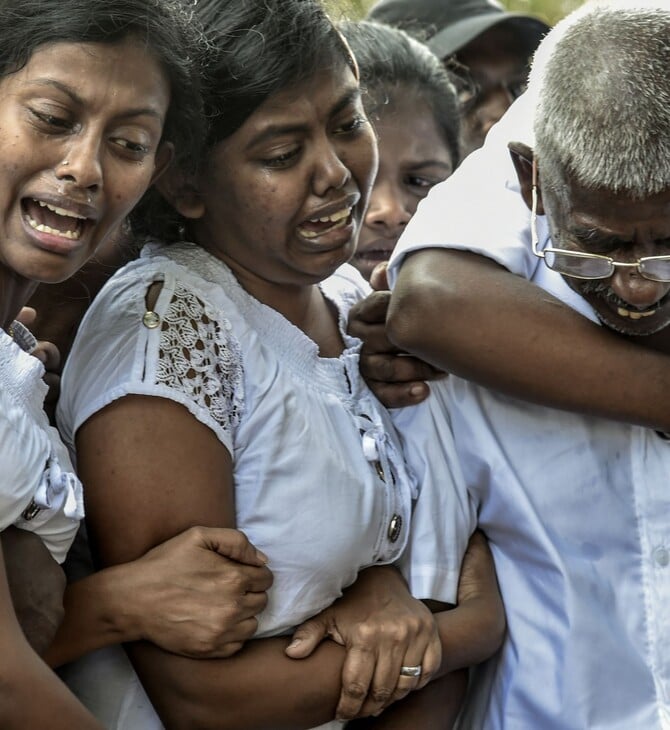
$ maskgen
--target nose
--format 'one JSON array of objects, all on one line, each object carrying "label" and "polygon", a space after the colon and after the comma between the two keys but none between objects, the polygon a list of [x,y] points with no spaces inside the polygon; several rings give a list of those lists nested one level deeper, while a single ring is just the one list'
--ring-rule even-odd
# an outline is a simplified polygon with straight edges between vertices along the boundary
[{"label": "nose", "polygon": [[340,154],[336,146],[327,141],[326,143],[318,146],[316,150],[316,166],[313,185],[314,191],[319,197],[323,197],[332,189],[339,189],[344,187],[352,177],[351,172],[345,160]]},{"label": "nose", "polygon": [[101,152],[99,138],[93,134],[78,137],[70,144],[64,157],[56,168],[55,173],[58,180],[64,182],[68,182],[88,192],[94,192],[102,187],[103,177],[102,166],[100,158]]},{"label": "nose", "polygon": [[365,223],[368,227],[378,230],[388,237],[399,236],[413,215],[416,205],[411,205],[395,184],[389,180],[384,180],[377,177],[371,194],[369,207],[365,219]]},{"label": "nose", "polygon": [[654,305],[670,291],[670,284],[666,282],[656,282],[643,278],[635,268],[618,267],[612,277],[611,284],[612,292],[632,306],[641,310],[650,308]]}]

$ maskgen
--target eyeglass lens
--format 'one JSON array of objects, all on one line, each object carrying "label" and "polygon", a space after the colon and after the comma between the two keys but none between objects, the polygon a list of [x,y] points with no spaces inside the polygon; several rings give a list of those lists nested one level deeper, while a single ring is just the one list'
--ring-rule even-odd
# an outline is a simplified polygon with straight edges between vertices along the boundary
[{"label": "eyeglass lens", "polygon": [[[545,260],[549,268],[568,276],[591,279],[606,278],[614,274],[615,266],[608,258],[552,249],[545,252]],[[670,281],[670,257],[650,257],[639,262],[639,271],[642,276],[649,279],[659,281]]]}]

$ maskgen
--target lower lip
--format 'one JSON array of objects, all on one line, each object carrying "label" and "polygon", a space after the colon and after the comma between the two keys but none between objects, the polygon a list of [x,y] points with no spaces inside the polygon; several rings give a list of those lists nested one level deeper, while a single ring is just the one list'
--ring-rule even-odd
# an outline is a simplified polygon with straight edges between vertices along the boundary
[{"label": "lower lip", "polygon": [[601,306],[595,308],[599,312],[606,322],[608,321],[621,332],[626,333],[643,335],[648,333],[652,333],[664,328],[670,324],[670,313],[666,311],[668,302],[663,302],[653,315],[635,319],[619,314],[617,310],[618,308],[611,303],[601,299],[600,302]]},{"label": "lower lip", "polygon": [[60,236],[39,231],[35,229],[23,218],[22,219],[24,228],[36,246],[41,249],[55,254],[67,256],[80,249],[83,245],[83,241],[81,237],[78,239],[68,239]]},{"label": "lower lip", "polygon": [[356,227],[354,223],[353,216],[350,216],[346,224],[339,227],[327,230],[317,236],[311,237],[305,237],[299,233],[301,240],[305,242],[309,247],[316,248],[326,251],[343,247],[352,241],[356,231]]}]

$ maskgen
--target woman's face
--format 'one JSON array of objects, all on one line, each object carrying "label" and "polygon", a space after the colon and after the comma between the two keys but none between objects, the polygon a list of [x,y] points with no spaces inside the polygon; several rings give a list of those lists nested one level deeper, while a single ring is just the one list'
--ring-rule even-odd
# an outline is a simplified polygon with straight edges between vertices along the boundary
[{"label": "woman's face", "polygon": [[197,242],[229,265],[247,290],[264,302],[271,291],[293,286],[311,285],[325,278],[352,256],[375,173],[377,160],[374,136],[362,106],[358,83],[349,67],[343,63],[318,73],[309,80],[279,92],[268,98],[232,136],[215,145],[197,185],[203,203],[192,228]]},{"label": "woman's face", "polygon": [[79,269],[136,204],[172,152],[165,146],[159,151],[163,125],[170,100],[170,85],[158,62],[141,45],[130,38],[115,44],[56,43],[39,47],[22,69],[0,80],[0,266],[25,279],[47,282],[60,282]]},{"label": "woman's face", "polygon": [[377,263],[388,260],[402,232],[415,211],[419,202],[434,185],[450,175],[454,167],[451,155],[428,104],[418,95],[406,89],[392,98],[389,104],[380,108],[376,114],[374,123],[378,138],[379,166],[356,253],[351,262],[367,280]]}]

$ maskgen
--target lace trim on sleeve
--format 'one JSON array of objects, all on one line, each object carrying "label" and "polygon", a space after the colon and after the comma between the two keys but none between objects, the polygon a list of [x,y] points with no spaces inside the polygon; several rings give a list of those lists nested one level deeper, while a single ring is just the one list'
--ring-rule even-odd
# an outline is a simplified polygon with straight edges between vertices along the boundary
[{"label": "lace trim on sleeve", "polygon": [[242,357],[239,343],[231,333],[231,323],[219,314],[213,315],[209,307],[190,290],[181,284],[177,284],[166,312],[162,318],[156,382],[177,390],[186,395],[197,408],[204,409],[221,428],[228,433],[239,424],[244,402]]}]

